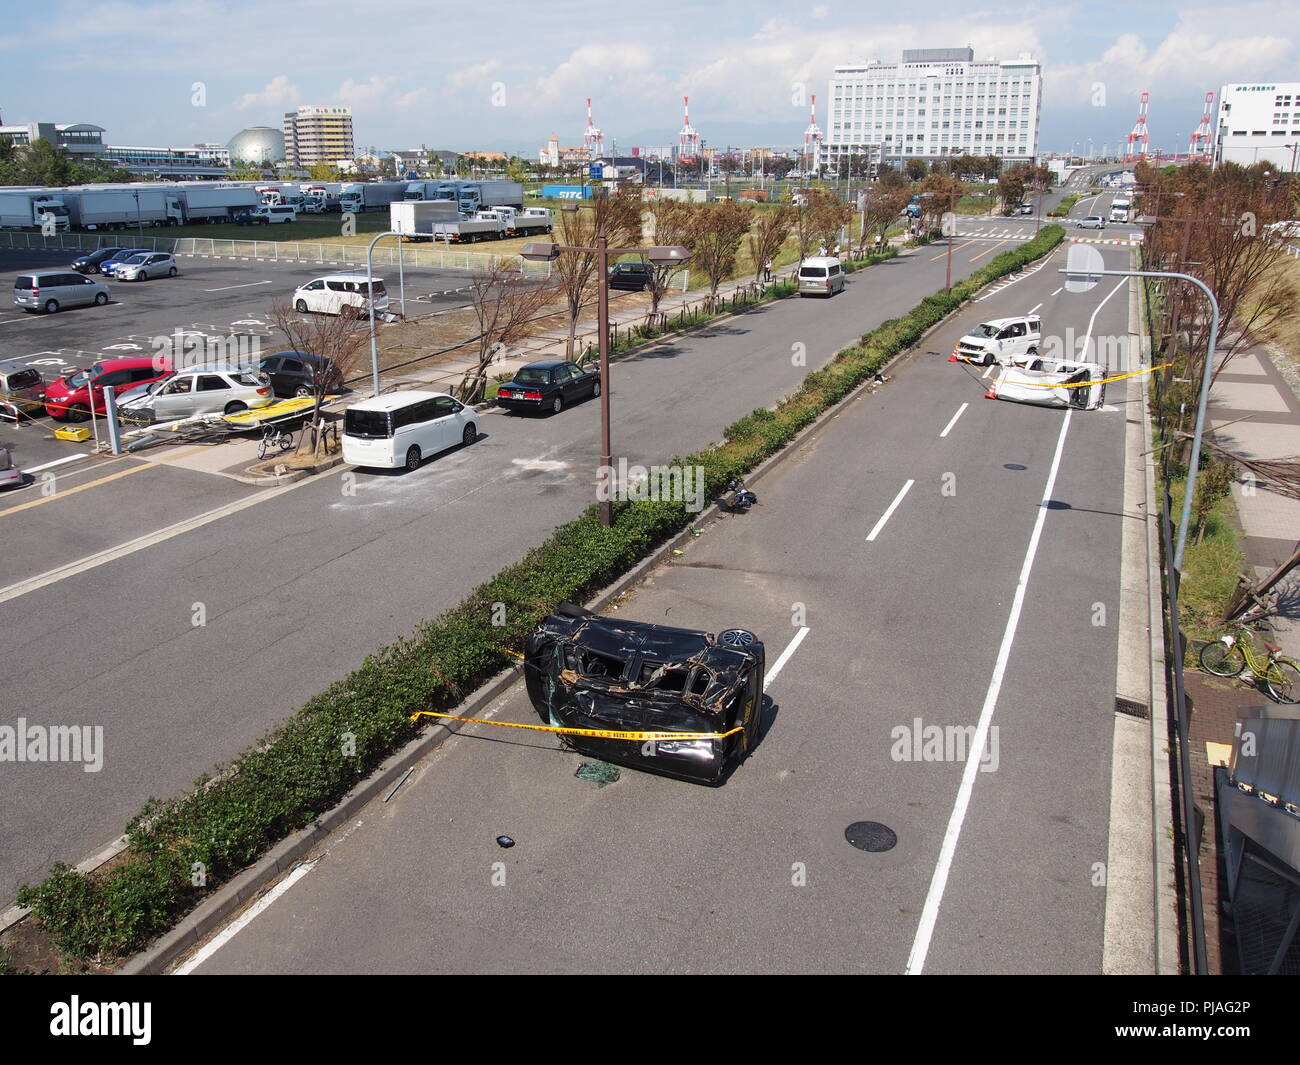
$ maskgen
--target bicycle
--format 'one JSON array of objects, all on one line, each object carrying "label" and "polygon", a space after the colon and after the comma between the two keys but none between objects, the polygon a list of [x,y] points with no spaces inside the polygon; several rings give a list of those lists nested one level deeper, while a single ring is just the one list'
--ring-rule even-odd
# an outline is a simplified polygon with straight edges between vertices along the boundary
[{"label": "bicycle", "polygon": [[1263,652],[1256,648],[1253,633],[1246,621],[1238,620],[1234,625],[1236,632],[1226,634],[1202,647],[1199,656],[1200,665],[1207,672],[1220,677],[1230,678],[1239,676],[1248,668],[1252,677],[1276,702],[1288,704],[1300,703],[1300,664],[1280,654],[1281,648],[1262,640]]},{"label": "bicycle", "polygon": [[287,452],[293,448],[293,436],[289,431],[273,424],[266,424],[263,429],[263,434],[258,446],[258,459],[264,459],[268,453],[278,447],[281,452]]}]

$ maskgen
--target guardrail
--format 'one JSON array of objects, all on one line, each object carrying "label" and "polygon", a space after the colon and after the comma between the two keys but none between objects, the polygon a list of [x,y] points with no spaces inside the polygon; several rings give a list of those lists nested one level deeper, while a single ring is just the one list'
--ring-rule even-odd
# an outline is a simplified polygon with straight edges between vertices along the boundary
[{"label": "guardrail", "polygon": [[[212,256],[278,261],[303,261],[325,264],[364,266],[366,259],[365,245],[185,237],[159,237],[124,234],[98,234],[62,233],[47,235],[34,231],[0,230],[0,247],[31,250],[85,252],[113,244],[170,252],[175,255]],[[494,263],[501,263],[533,276],[549,276],[550,264],[529,262],[516,254],[493,254],[489,252],[466,252],[441,246],[402,245],[401,262],[405,266],[471,271],[488,268]],[[397,267],[400,249],[391,245],[379,245],[374,250],[372,260],[376,265]]]}]

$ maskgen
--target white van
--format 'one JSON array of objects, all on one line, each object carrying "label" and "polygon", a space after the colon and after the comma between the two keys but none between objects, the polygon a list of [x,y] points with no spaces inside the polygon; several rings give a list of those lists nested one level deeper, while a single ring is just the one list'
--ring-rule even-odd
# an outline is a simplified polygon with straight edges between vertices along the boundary
[{"label": "white van", "polygon": [[349,314],[368,313],[368,297],[373,291],[375,312],[385,311],[390,304],[383,279],[359,274],[332,274],[315,279],[296,289],[293,298],[293,306],[298,313]]},{"label": "white van", "polygon": [[447,394],[412,390],[392,393],[367,399],[345,410],[342,441],[344,461],[360,467],[417,469],[424,458],[456,446],[472,444],[479,434],[479,419],[475,412]]},{"label": "white van", "polygon": [[250,213],[254,223],[261,224],[287,223],[296,221],[298,210],[296,206],[288,205],[262,204],[252,209]]},{"label": "white van", "polygon": [[1041,332],[1041,318],[1027,315],[1021,317],[994,319],[982,323],[959,340],[952,353],[952,358],[987,366],[997,363],[1007,365],[1013,359],[1037,354],[1042,341]]},{"label": "white van", "polygon": [[811,294],[831,297],[845,288],[845,277],[840,260],[833,257],[814,257],[802,260],[798,273],[798,289],[800,297]]}]

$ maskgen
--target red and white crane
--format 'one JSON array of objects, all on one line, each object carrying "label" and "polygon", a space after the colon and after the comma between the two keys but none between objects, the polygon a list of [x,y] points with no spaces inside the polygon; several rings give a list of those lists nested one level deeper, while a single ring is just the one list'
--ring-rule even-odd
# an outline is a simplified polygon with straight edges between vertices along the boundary
[{"label": "red and white crane", "polygon": [[1213,158],[1213,152],[1212,119],[1211,114],[1215,97],[1215,92],[1211,91],[1206,93],[1202,117],[1196,129],[1192,134],[1188,153],[1190,161],[1210,162]]},{"label": "red and white crane", "polygon": [[700,137],[696,130],[691,126],[689,118],[689,98],[684,96],[683,100],[684,106],[684,124],[679,133],[678,156],[679,160],[693,160],[700,152]]},{"label": "red and white crane", "polygon": [[589,96],[586,100],[587,106],[587,124],[583,140],[584,145],[587,150],[589,160],[595,160],[604,156],[604,140],[602,131],[594,125],[592,115],[592,100]]},{"label": "red and white crane", "polygon": [[1147,127],[1147,116],[1150,92],[1145,91],[1141,93],[1139,111],[1135,126],[1128,136],[1127,143],[1126,161],[1138,161],[1145,160],[1148,154],[1149,138]]},{"label": "red and white crane", "polygon": [[805,170],[810,170],[819,164],[820,149],[825,136],[816,123],[815,110],[816,95],[812,93],[811,100],[810,123],[804,133],[803,142],[803,164]]}]

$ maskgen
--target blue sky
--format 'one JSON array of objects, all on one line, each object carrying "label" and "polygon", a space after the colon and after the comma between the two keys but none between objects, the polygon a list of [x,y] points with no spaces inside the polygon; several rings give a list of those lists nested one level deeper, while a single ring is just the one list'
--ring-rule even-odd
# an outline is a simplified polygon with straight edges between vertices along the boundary
[{"label": "blue sky", "polygon": [[792,144],[807,124],[806,95],[817,92],[820,118],[833,65],[870,58],[897,61],[901,48],[972,46],[978,56],[1012,57],[1030,51],[1044,63],[1042,151],[1120,144],[1133,125],[1139,92],[1149,89],[1151,146],[1184,152],[1207,92],[1232,81],[1300,80],[1300,1],[1206,5],[1114,2],[1008,5],[921,0],[911,5],[812,0],[799,4],[730,0],[706,4],[659,0],[651,4],[550,0],[490,5],[412,0],[277,2],[238,0],[54,0],[41,6],[41,24],[70,28],[45,45],[11,4],[0,21],[0,112],[5,122],[86,121],[106,127],[109,143],[157,145],[227,140],[246,125],[274,125],[297,104],[350,104],[358,146],[510,150],[532,155],[553,130],[564,143],[580,143],[587,95],[593,96],[596,123],[620,145],[669,143],[681,124],[681,96],[691,96],[691,121],[709,144]]}]

